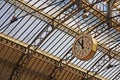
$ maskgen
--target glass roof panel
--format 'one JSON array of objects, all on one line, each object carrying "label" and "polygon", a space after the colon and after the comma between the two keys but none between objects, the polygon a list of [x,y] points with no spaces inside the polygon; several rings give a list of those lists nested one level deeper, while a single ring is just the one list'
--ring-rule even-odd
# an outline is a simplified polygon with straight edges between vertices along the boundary
[{"label": "glass roof panel", "polygon": [[[91,29],[92,30],[87,33],[89,34],[96,39],[99,44],[108,48],[109,50],[116,51],[120,52],[120,32],[114,28],[108,27],[108,26],[107,22],[105,22],[100,25],[97,25],[102,22],[100,18],[96,16],[96,15],[100,14],[99,10],[100,11],[106,14],[107,7],[105,2],[101,2],[95,5],[98,11],[99,12],[93,13],[91,12],[96,11],[92,8],[86,12],[84,12],[86,8],[81,10],[77,9],[78,7],[77,5],[71,2],[71,0],[24,0],[26,4],[26,5],[30,5],[35,8],[42,12],[44,12],[44,14],[39,14],[42,16],[48,15],[51,16],[47,18],[51,19],[52,16],[52,20],[48,20],[48,22],[44,20],[43,21],[44,17],[42,18],[34,15],[36,14],[29,13],[24,10],[19,8],[20,6],[19,7],[15,7],[14,5],[9,3],[4,0],[5,1],[0,2],[0,32],[4,33],[19,40],[28,44],[31,44],[34,40],[34,44],[31,45],[33,46],[37,46],[42,50],[49,53],[49,54],[60,58],[60,59],[67,60],[65,61],[70,60],[73,55],[72,54],[72,47],[75,40],[75,36],[79,34],[81,32],[86,32],[86,31]],[[114,65],[119,64],[120,62],[118,59],[114,58],[110,60],[103,59],[105,58],[109,58],[108,55],[103,55],[110,53],[105,50],[98,47],[97,51],[93,58],[87,61],[83,61],[76,58],[76,57],[70,61],[70,62],[78,67],[80,67],[90,72],[97,71],[93,73],[95,73],[100,75],[111,80],[114,79],[110,77],[114,77],[115,73],[119,72],[120,69],[116,69],[120,66],[106,70],[103,69],[107,68],[110,63]],[[113,13],[114,17],[115,16],[120,14],[118,10],[116,9],[120,7],[117,7]],[[90,4],[98,0],[87,0]],[[116,21],[120,23],[120,21],[119,16],[113,19],[117,20]],[[14,22],[10,22],[14,19],[16,19],[16,21]],[[105,62],[107,64],[104,64],[104,60]],[[100,67],[100,70],[97,69]],[[103,66],[99,66],[102,65],[103,62]],[[76,35],[72,34],[75,33]],[[57,27],[54,26],[58,25],[57,26]],[[67,56],[64,55],[68,54],[67,55]],[[63,27],[64,24],[64,29]]]}]

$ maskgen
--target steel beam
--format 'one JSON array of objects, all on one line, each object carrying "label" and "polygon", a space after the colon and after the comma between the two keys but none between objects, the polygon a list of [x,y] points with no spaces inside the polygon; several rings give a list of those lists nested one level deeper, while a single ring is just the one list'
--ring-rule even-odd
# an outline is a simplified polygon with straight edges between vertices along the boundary
[{"label": "steel beam", "polygon": [[119,4],[120,6],[120,1],[118,1],[114,3],[113,7],[116,8]]},{"label": "steel beam", "polygon": [[[15,48],[16,50],[23,52],[24,52],[24,48],[25,50],[28,46],[28,45],[20,41],[10,37],[9,36],[2,33],[0,33],[0,44],[3,44],[12,48]],[[80,67],[78,67],[70,63],[69,63],[67,67],[64,69],[68,69],[69,70],[70,69],[71,70],[72,68],[73,72],[77,70],[78,72],[79,73],[76,72],[77,75],[81,76],[81,75],[86,73],[88,71]],[[36,52],[40,55],[38,56],[42,55],[47,58],[50,59],[57,61],[55,62],[60,62],[61,59],[52,55],[50,55],[50,54],[46,52],[41,50],[42,49],[37,49]],[[106,80],[106,79],[97,75],[95,77],[98,79]],[[34,51],[34,47],[30,47],[30,51]],[[62,61],[62,64],[65,65],[66,63],[66,61]],[[94,74],[90,72],[89,75],[93,75]],[[16,45],[20,46],[21,47],[16,47],[16,49],[15,46]],[[10,45],[12,44],[16,44],[14,45]],[[6,42],[7,40],[7,44]]]},{"label": "steel beam", "polygon": [[[36,17],[41,19],[46,22],[54,22],[49,24],[51,25],[54,26],[58,24],[60,24],[60,26],[57,26],[59,29],[64,30],[64,27],[66,29],[65,33],[66,32],[69,30],[75,37],[74,31],[75,32],[78,32],[76,31],[65,24],[60,22],[63,22],[56,19],[53,19],[55,18],[47,14],[36,8],[35,7],[28,4],[25,4],[27,3],[23,0],[17,0],[16,3],[17,4],[16,7],[18,7],[23,10],[29,13],[33,13],[30,15],[34,15]],[[9,1],[12,5],[14,2],[14,0]],[[18,5],[20,6],[17,6]],[[53,24],[54,24],[55,25],[53,25]],[[77,33],[77,34],[78,34],[79,33]]]},{"label": "steel beam", "polygon": [[74,4],[72,3],[70,3],[68,4],[61,9],[58,14],[55,15],[54,19],[55,19],[64,12],[70,7]]},{"label": "steel beam", "polygon": [[107,22],[108,28],[112,28],[112,17],[111,19],[112,15],[112,6],[113,2],[112,4],[113,0],[112,1],[108,1],[108,7],[107,18]]},{"label": "steel beam", "polygon": [[[114,3],[113,8],[116,8],[117,11],[120,11],[120,8],[116,7],[120,5],[120,1],[118,1]],[[120,26],[120,22],[119,25],[117,26]],[[113,15],[113,17],[114,17],[114,16]]]},{"label": "steel beam", "polygon": [[[27,3],[23,0],[17,0],[16,3],[17,4],[19,4],[19,6],[15,5],[18,7],[23,10],[27,11],[28,12],[33,14],[30,15],[33,15],[41,19],[46,22],[49,22],[47,21],[52,22],[53,20],[53,23],[50,23],[50,25],[55,26],[59,24],[61,25],[59,26],[57,26],[57,28],[67,33],[69,30],[69,33],[67,34],[74,36],[75,37],[77,35],[81,34],[81,33],[71,28],[67,25],[64,23],[60,23],[63,21],[58,21],[57,19],[53,19],[55,18],[43,12],[28,4],[25,4]],[[90,12],[96,15],[97,17],[101,19],[101,21],[105,21],[106,19],[102,13],[101,13],[97,15],[95,14],[98,12],[94,11],[92,12]],[[104,46],[100,44],[98,45],[107,51],[109,51],[109,50],[104,44]],[[14,0],[10,0],[12,1],[8,1],[13,4],[14,2]],[[112,54],[117,53],[114,51],[112,51]],[[89,7],[85,9],[89,10],[91,8]],[[91,28],[94,28],[99,27],[97,26],[93,27]],[[117,57],[120,58],[120,55]],[[34,11],[36,13],[33,13]]]},{"label": "steel beam", "polygon": [[[89,6],[89,8],[91,8],[95,11],[90,11],[89,9],[85,9],[95,16],[101,20],[106,19],[107,19],[106,15],[102,12],[101,13],[98,9],[97,11],[97,8]],[[116,26],[119,25],[119,21],[118,23],[115,19],[112,19],[112,24],[113,26],[112,27],[118,31],[120,32],[120,27]],[[83,0],[82,0],[85,5],[90,5],[87,1]],[[97,15],[95,14],[98,13]]]}]

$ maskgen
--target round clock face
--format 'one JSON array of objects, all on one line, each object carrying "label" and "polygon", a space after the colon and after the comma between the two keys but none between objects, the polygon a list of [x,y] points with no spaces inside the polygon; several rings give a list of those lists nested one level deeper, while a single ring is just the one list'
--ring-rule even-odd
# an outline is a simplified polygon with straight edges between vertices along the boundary
[{"label": "round clock face", "polygon": [[75,46],[75,51],[76,55],[83,56],[81,55],[86,55],[86,54],[91,52],[92,44],[92,42],[89,37],[85,36],[82,36],[76,41]]},{"label": "round clock face", "polygon": [[78,58],[82,60],[86,60],[90,59],[93,55],[93,49],[94,43],[92,37],[88,35],[84,34],[82,35],[81,35],[77,37],[73,46],[73,54]]}]

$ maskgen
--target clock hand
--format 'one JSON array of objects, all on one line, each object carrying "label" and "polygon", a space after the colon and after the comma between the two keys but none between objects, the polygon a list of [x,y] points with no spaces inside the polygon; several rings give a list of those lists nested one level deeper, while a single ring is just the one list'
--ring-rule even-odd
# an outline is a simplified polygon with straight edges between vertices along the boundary
[{"label": "clock hand", "polygon": [[84,42],[82,38],[82,47],[84,50]]},{"label": "clock hand", "polygon": [[78,41],[78,42],[80,45],[81,46],[83,45]]},{"label": "clock hand", "polygon": [[78,42],[82,48],[83,49],[84,49],[83,42],[83,40],[81,44],[78,40]]}]

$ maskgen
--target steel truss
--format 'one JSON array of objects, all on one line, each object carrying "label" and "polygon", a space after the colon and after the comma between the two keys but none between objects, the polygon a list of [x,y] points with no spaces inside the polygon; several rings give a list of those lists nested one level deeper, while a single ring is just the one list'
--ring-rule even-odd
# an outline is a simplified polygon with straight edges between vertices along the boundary
[{"label": "steel truss", "polygon": [[[51,61],[51,58],[53,59],[55,58],[53,64],[54,66],[52,71],[50,71],[50,75],[46,77],[48,78],[46,79],[55,79],[60,76],[60,74],[64,69],[70,70],[68,69],[72,70],[73,73],[75,68],[75,70],[76,70],[76,67],[70,64],[71,60],[75,57],[71,56],[68,58],[71,59],[66,62],[64,60],[64,56],[63,59],[56,59],[57,58],[56,57],[50,57],[50,56],[45,54],[46,52],[39,50],[38,49],[43,42],[53,33],[55,29],[58,29],[74,37],[82,33],[82,32],[72,28],[66,24],[64,23],[73,16],[77,14],[78,12],[82,10],[82,8],[80,9],[74,5],[75,3],[71,2],[65,6],[61,10],[55,17],[54,15],[54,17],[50,15],[45,13],[31,5],[27,4],[26,3],[24,0],[16,0],[16,4],[14,4],[14,1],[14,0],[9,1],[10,4],[13,4],[18,8],[19,8],[25,11],[29,14],[36,17],[41,20],[45,22],[47,25],[42,30],[34,39],[29,45],[24,44],[24,45],[16,40],[12,42],[10,41],[8,41],[13,39],[11,38],[8,39],[7,36],[0,35],[2,36],[1,41],[1,43],[14,48],[21,51],[23,53],[21,57],[16,65],[18,67],[15,67],[10,78],[11,80],[14,79],[14,80],[19,79],[22,75],[21,73],[25,72],[22,70],[24,72],[21,72],[21,70],[24,66],[26,68],[33,56],[38,56],[36,57],[45,56],[41,58],[45,58],[45,62],[46,62],[48,58],[49,60],[47,61]],[[105,64],[109,63],[112,59],[113,58],[120,60],[120,55],[118,51],[112,50],[115,47],[111,48],[108,48],[107,46],[100,43],[99,44],[98,50],[105,53],[100,59],[93,64],[89,70],[83,70],[83,69],[79,71],[78,70],[74,72],[76,73],[77,71],[80,79],[81,79],[81,75],[87,79],[88,78],[90,78],[95,77],[100,79],[102,77],[98,77],[97,75],[102,69],[105,65]],[[100,26],[105,23],[111,28],[113,28],[120,32],[119,24],[116,20],[112,19],[112,20],[109,18],[111,18],[110,12],[108,12],[109,15],[107,20],[106,15],[103,13],[102,13],[95,8],[94,7],[90,7],[92,6],[84,0],[83,1],[83,5],[85,9],[85,10],[89,12],[95,16],[100,20],[99,24],[97,24],[89,28],[89,29],[83,32],[88,33],[98,28]],[[69,51],[64,54],[66,54],[65,57],[68,54],[72,54],[70,49]],[[117,2],[116,4],[112,7],[116,7],[117,6]],[[41,54],[36,53],[37,50]],[[110,4],[109,9],[110,11],[111,6]],[[96,35],[97,38],[97,35],[101,34],[101,31],[100,33]],[[119,43],[115,45],[118,46],[119,44]],[[93,12],[91,9],[91,8],[94,10]],[[108,30],[107,28],[106,30],[102,30],[104,31]],[[119,74],[115,76],[119,76]],[[17,47],[12,47],[15,46]],[[31,47],[34,46],[36,47]],[[64,17],[63,15],[64,13]],[[80,16],[79,14],[78,16]],[[116,35],[118,35],[117,33]],[[7,38],[8,40],[6,40]],[[43,76],[45,76],[44,74]],[[41,76],[41,73],[40,74]]]},{"label": "steel truss", "polygon": [[[4,61],[2,58],[0,61],[5,62],[3,63],[8,63],[14,67],[12,74],[10,78],[10,80],[14,80],[21,79],[22,75],[23,77],[24,72],[28,71],[28,72],[32,73],[31,72],[35,74],[37,76],[35,77],[40,76],[46,78],[49,80],[50,78],[50,80],[58,77],[62,78],[61,76],[61,72],[62,74],[65,69],[66,72],[67,70],[69,74],[73,73],[76,75],[72,78],[76,79],[74,78],[75,76],[77,80],[80,79],[82,78],[80,77],[87,77],[87,75],[85,75],[87,71],[79,67],[79,68],[75,66],[74,65],[67,62],[61,59],[51,55],[45,53],[48,53],[39,49],[38,48],[35,52],[34,51],[35,48],[36,47],[30,47],[30,52],[29,54],[28,51],[28,45],[17,40],[6,35],[0,34],[0,44],[5,45],[3,46],[7,46],[17,51],[18,52],[22,53],[22,54],[19,58],[18,62],[14,64],[12,63],[14,62]],[[47,64],[45,65],[50,64],[52,64],[51,69],[52,67],[52,72],[51,70],[49,75],[44,75],[44,74],[33,70],[28,68],[28,65],[30,65],[30,63],[33,58],[33,57],[39,59],[43,61],[43,65],[42,63],[43,66],[46,62]],[[95,78],[98,79],[103,79],[103,80],[105,79],[101,77],[96,75]],[[94,74],[90,72],[89,75],[90,76]],[[33,52],[35,53],[30,57],[30,54],[34,53]],[[55,76],[53,73],[55,73],[56,72]],[[67,55],[69,52],[66,54]]]}]

